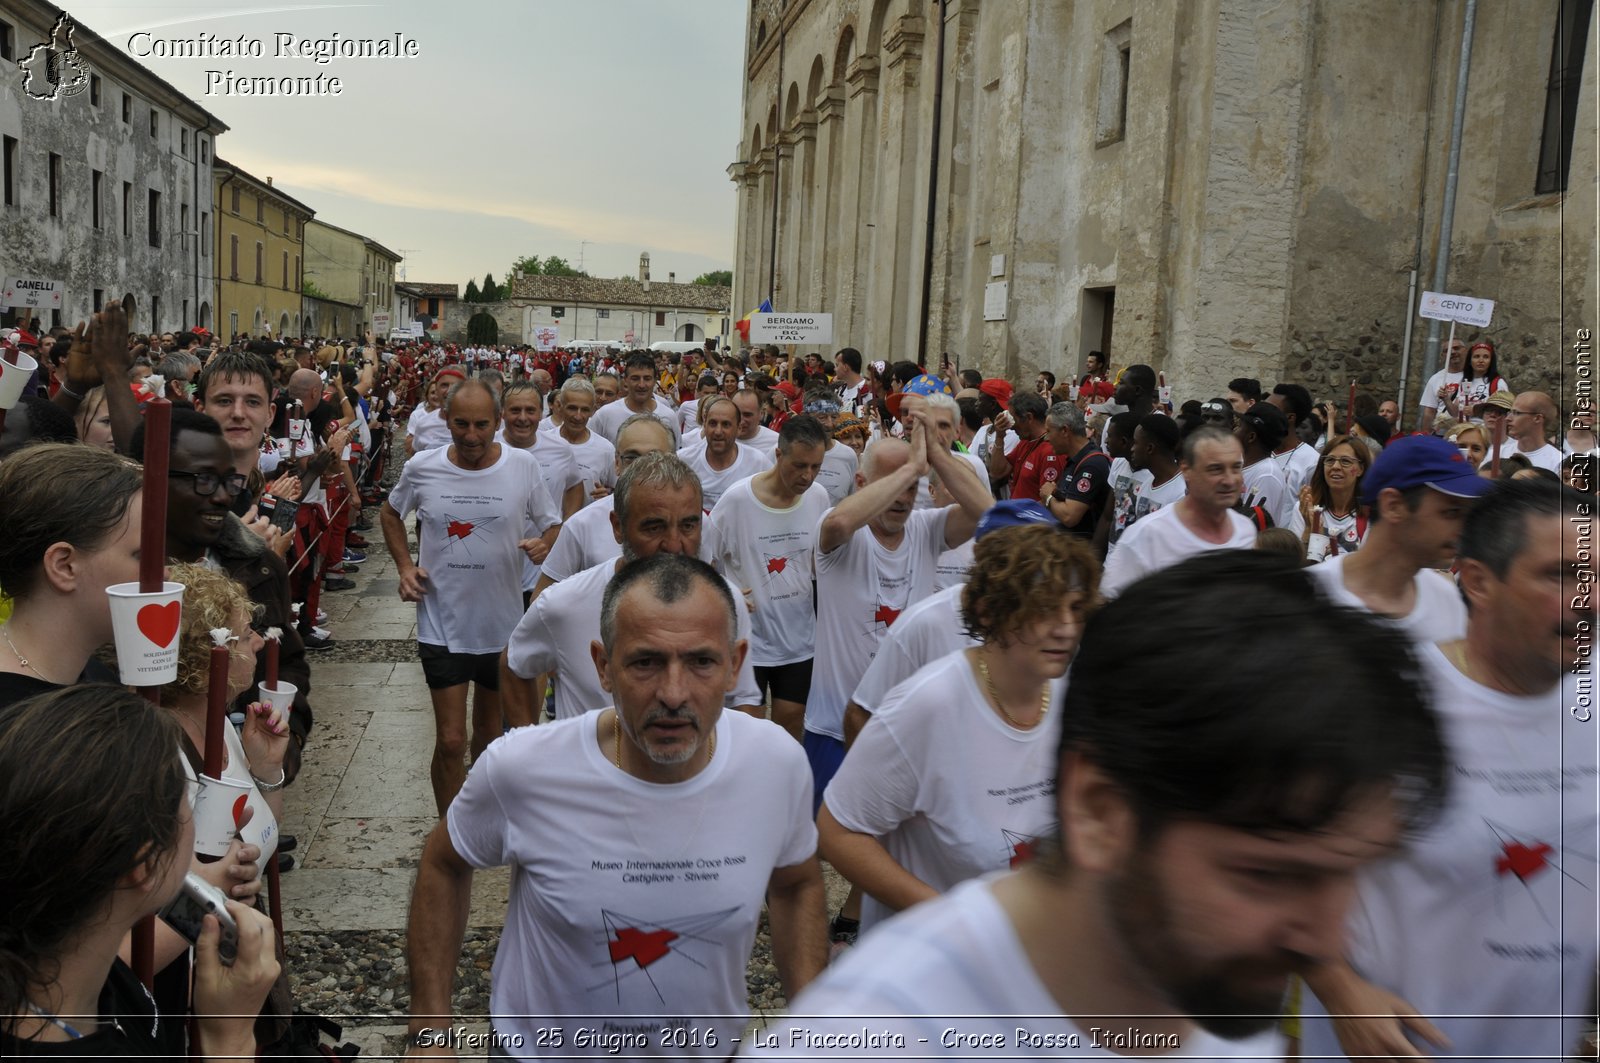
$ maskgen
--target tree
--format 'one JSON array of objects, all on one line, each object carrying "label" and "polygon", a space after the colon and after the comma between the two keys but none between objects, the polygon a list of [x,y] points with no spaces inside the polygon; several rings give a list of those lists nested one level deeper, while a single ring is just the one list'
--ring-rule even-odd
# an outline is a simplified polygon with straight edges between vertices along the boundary
[{"label": "tree", "polygon": [[694,279],[693,284],[705,286],[717,286],[732,287],[732,270],[720,270],[707,272]]},{"label": "tree", "polygon": [[514,274],[519,271],[529,276],[542,274],[546,271],[538,255],[520,257],[514,260],[508,272]]},{"label": "tree", "polygon": [[481,302],[481,294],[475,280],[469,279],[466,285],[462,298],[464,302],[473,303]]},{"label": "tree", "polygon": [[302,294],[309,298],[325,300],[329,298],[314,282],[308,279],[303,279],[302,284]]},{"label": "tree", "polygon": [[498,342],[498,325],[496,319],[489,313],[481,311],[472,316],[467,323],[468,342],[494,344]]},{"label": "tree", "polygon": [[489,302],[498,301],[501,297],[501,293],[494,280],[492,273],[487,273],[481,290],[482,302]]},{"label": "tree", "polygon": [[589,276],[584,272],[580,271],[571,266],[564,258],[552,255],[545,259],[543,266],[544,275],[558,276],[581,277]]}]

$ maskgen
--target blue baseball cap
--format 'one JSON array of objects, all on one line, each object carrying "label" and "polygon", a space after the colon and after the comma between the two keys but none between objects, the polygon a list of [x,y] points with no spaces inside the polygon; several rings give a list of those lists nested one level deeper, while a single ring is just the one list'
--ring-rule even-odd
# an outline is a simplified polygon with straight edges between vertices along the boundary
[{"label": "blue baseball cap", "polygon": [[985,513],[976,526],[975,538],[980,539],[990,532],[1005,528],[1037,524],[1044,524],[1060,527],[1059,523],[1044,505],[1037,501],[1026,499],[1011,499],[998,502]]},{"label": "blue baseball cap", "polygon": [[1435,435],[1402,437],[1385,446],[1361,480],[1362,503],[1373,505],[1382,489],[1393,488],[1403,491],[1418,486],[1425,486],[1454,497],[1477,498],[1493,488],[1493,482],[1480,476],[1472,464],[1454,444]]}]

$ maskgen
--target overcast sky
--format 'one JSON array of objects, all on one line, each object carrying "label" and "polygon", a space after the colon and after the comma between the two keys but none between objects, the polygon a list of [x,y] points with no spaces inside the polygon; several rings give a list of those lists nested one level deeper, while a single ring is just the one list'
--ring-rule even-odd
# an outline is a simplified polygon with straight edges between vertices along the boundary
[{"label": "overcast sky", "polygon": [[[493,272],[498,281],[516,256],[557,254],[597,276],[635,275],[640,251],[650,251],[653,279],[686,281],[706,270],[732,267],[736,193],[724,170],[737,154],[745,0],[386,0],[382,3],[281,5],[245,0],[172,0],[162,3],[67,0],[72,16],[125,51],[138,31],[192,41],[201,33],[261,40],[265,58],[137,58],[231,127],[217,142],[217,155],[275,183],[316,210],[320,219],[364,234],[405,255],[408,280],[459,283]],[[272,56],[279,32],[302,37],[414,37],[421,55],[412,59],[336,59],[327,64]],[[207,70],[230,70],[242,76],[339,76],[342,95],[300,98],[206,95]]]}]

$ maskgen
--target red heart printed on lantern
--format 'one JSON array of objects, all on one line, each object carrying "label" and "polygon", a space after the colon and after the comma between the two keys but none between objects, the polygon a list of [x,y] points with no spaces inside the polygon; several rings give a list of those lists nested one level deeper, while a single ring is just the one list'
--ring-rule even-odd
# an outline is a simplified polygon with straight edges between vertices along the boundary
[{"label": "red heart printed on lantern", "polygon": [[175,601],[160,605],[153,604],[144,606],[137,612],[136,619],[138,628],[150,641],[163,648],[171,644],[179,628],[181,607],[179,602]]}]

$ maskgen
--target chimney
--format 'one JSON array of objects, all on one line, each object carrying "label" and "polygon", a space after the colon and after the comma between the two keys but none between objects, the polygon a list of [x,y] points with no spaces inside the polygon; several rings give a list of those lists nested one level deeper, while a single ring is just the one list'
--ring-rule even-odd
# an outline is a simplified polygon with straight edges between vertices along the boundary
[{"label": "chimney", "polygon": [[273,184],[273,179],[271,176],[267,176],[265,180],[268,186],[271,187]]},{"label": "chimney", "polygon": [[650,258],[648,252],[643,252],[640,257],[639,264],[639,279],[643,287],[643,291],[650,291]]},{"label": "chimney", "polygon": [[675,272],[669,271],[669,283],[675,283]]}]

